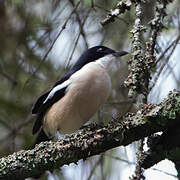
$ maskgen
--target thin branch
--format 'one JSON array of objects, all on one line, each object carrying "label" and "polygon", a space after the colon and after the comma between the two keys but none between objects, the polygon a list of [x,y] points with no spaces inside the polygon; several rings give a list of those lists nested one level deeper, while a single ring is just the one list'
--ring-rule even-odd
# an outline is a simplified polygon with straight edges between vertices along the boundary
[{"label": "thin branch", "polygon": [[[143,2],[138,0],[135,4],[136,8],[136,17],[133,29],[131,32],[133,37],[132,39],[132,43],[133,59],[130,61],[129,68],[131,71],[125,83],[126,86],[130,87],[128,95],[130,98],[135,97],[136,92],[144,94],[143,101],[143,103],[147,103],[148,88],[149,82],[149,71],[147,71],[145,64],[145,58],[143,54],[141,42],[141,36],[143,31],[144,33],[145,29],[145,28],[142,23],[142,10]],[[142,155],[143,151],[143,139],[140,139],[138,143],[137,161],[136,165],[135,176],[130,177],[131,180],[135,179],[138,180],[145,179],[144,175],[143,174],[143,170],[141,164]]]},{"label": "thin branch", "polygon": [[171,176],[178,179],[179,178],[175,175],[171,173],[169,173],[165,171],[155,168],[152,168],[152,170],[160,172],[165,174],[169,176]]},{"label": "thin branch", "polygon": [[[82,27],[81,27],[78,35],[76,40],[74,44],[74,46],[70,55],[68,59],[66,67],[67,66],[68,67],[72,59],[72,57],[74,53],[78,43],[80,36],[82,33],[83,27],[86,21],[91,10],[91,8],[90,8],[87,13],[82,23],[81,24]],[[87,47],[85,48],[88,48],[88,44]]]},{"label": "thin branch", "polygon": [[156,67],[157,63],[161,61],[169,50],[175,45],[177,45],[180,39],[180,33],[177,38],[173,41],[172,42],[164,51],[161,55],[157,60],[155,64]]},{"label": "thin branch", "polygon": [[[105,156],[107,156],[119,161],[121,161],[128,164],[129,165],[136,165],[136,163],[134,162],[129,161],[116,156],[114,156],[110,154],[107,154],[106,152]],[[154,171],[157,171],[165,174],[169,176],[171,176],[175,178],[179,178],[177,176],[171,173],[169,173],[165,171],[155,168],[150,168]]]},{"label": "thin branch", "polygon": [[0,65],[0,75],[2,75],[4,77],[14,85],[17,85],[17,80],[16,80],[10,76],[10,75],[3,71],[2,67]]},{"label": "thin branch", "polygon": [[101,155],[98,160],[95,164],[93,168],[91,170],[89,177],[88,176],[87,180],[90,180],[92,177],[96,169],[100,163],[102,158],[102,155]]},{"label": "thin branch", "polygon": [[129,165],[135,165],[136,163],[135,162],[131,162],[127,160],[123,159],[118,156],[116,156],[109,154],[106,153],[105,156],[107,156],[116,160],[124,162],[128,164]]},{"label": "thin branch", "polygon": [[26,119],[25,121],[24,121],[16,127],[12,128],[11,127],[11,132],[10,132],[4,137],[0,139],[0,143],[4,143],[3,142],[8,140],[8,139],[12,137],[16,134],[18,133],[16,132],[18,132],[27,125],[32,122],[32,116],[33,115],[29,114]]},{"label": "thin branch", "polygon": [[66,20],[62,26],[60,31],[59,32],[56,36],[49,48],[43,57],[37,68],[35,70],[25,82],[23,88],[22,88],[23,90],[25,86],[29,81],[37,72],[43,63],[46,59],[48,55],[52,49],[55,43],[63,31],[65,29],[68,22],[73,14],[76,10],[80,4],[80,2],[83,0],[79,0],[75,6],[74,7],[69,16]]},{"label": "thin branch", "polygon": [[156,84],[164,68],[168,63],[170,59],[170,58],[174,52],[177,46],[180,39],[180,35],[179,35],[176,40],[173,41],[166,49],[162,54],[157,61],[160,61],[165,55],[170,48],[173,48],[169,55],[167,57],[163,64],[160,68],[156,76],[155,76],[153,84],[152,84],[150,88],[149,86],[149,91],[151,91]]},{"label": "thin branch", "polygon": [[[84,30],[84,26],[83,28],[85,22],[81,22],[81,20],[79,15],[76,10],[75,12],[79,26],[80,30],[80,34],[81,34],[83,38],[85,43],[85,47],[88,48],[88,45],[86,35]],[[69,0],[69,1],[73,6],[74,8],[75,6],[74,1],[73,0]],[[87,17],[86,18],[85,16],[84,21],[86,21]],[[88,16],[89,13],[88,12],[86,16]]]},{"label": "thin branch", "polygon": [[13,129],[12,128],[9,123],[1,119],[0,120],[0,124],[4,127],[9,130]]},{"label": "thin branch", "polygon": [[112,12],[111,11],[106,9],[103,7],[99,5],[95,4],[94,8],[95,7],[96,7],[108,13]]}]

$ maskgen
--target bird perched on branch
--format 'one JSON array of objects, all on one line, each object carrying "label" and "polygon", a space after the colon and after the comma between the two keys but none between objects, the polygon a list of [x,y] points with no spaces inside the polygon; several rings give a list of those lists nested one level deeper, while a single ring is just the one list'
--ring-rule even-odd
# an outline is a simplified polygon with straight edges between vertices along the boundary
[{"label": "bird perched on branch", "polygon": [[34,124],[32,133],[34,134],[39,131],[35,144],[45,141],[49,140],[54,137],[58,130],[61,134],[67,134],[72,133],[79,129],[84,124],[95,114],[100,107],[107,99],[110,93],[111,89],[111,81],[108,73],[108,69],[113,60],[117,59],[118,56],[123,56],[129,53],[125,51],[116,51],[104,46],[95,46],[85,51],[80,57],[72,68],[58,81],[54,85],[51,90],[39,97],[32,110],[32,114],[36,114],[37,118]]}]

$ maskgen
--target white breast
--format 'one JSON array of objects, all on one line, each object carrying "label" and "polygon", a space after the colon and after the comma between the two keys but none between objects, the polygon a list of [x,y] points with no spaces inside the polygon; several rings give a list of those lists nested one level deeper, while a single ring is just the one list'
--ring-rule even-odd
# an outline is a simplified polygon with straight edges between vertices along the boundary
[{"label": "white breast", "polygon": [[107,99],[110,93],[111,87],[111,83],[109,75],[107,73],[105,68],[95,62],[93,62],[86,65],[80,70],[73,74],[70,79],[71,83],[68,88],[65,96],[53,105],[46,114],[44,119],[43,126],[44,130],[47,135],[51,136],[55,134],[58,129],[61,134],[66,134],[71,133],[77,130],[93,116],[99,108]]}]

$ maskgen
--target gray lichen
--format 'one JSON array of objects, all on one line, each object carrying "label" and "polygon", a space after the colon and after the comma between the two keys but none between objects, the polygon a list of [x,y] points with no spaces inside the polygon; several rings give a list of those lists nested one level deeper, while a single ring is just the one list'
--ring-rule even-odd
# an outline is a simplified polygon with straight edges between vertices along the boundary
[{"label": "gray lichen", "polygon": [[132,1],[130,0],[122,0],[120,1],[119,1],[114,9],[110,10],[110,12],[107,16],[102,22],[101,20],[101,23],[103,26],[109,24],[110,22],[114,22],[116,17],[117,17],[121,14],[125,12],[126,10],[130,10],[131,4],[132,6]]},{"label": "gray lichen", "polygon": [[132,58],[129,62],[129,67],[130,73],[125,83],[126,86],[129,87],[129,97],[134,97],[135,93],[143,94],[146,98],[148,94],[150,89],[149,88],[149,81],[151,77],[151,70],[156,64],[156,58],[154,54],[156,42],[158,34],[162,31],[163,25],[163,20],[166,15],[166,14],[165,10],[168,3],[172,2],[172,0],[158,0],[155,13],[155,17],[153,18],[149,24],[151,28],[152,32],[150,39],[146,42],[146,49],[144,52],[141,43],[141,38],[142,34],[146,31],[146,27],[142,24],[142,7],[143,1],[135,1],[136,3],[136,17],[134,26],[131,32],[132,34]]},{"label": "gray lichen", "polygon": [[53,170],[65,164],[75,163],[81,159],[85,159],[90,156],[98,154],[104,152],[109,149],[117,147],[121,145],[127,145],[137,140],[150,135],[156,132],[165,130],[171,125],[179,120],[178,118],[180,114],[180,91],[174,91],[169,94],[168,98],[158,105],[151,105],[153,104],[144,105],[144,107],[135,114],[129,113],[125,116],[118,119],[114,119],[106,126],[99,125],[95,124],[91,124],[78,131],[77,133],[67,136],[65,140],[54,142],[44,142],[37,145],[34,149],[25,151],[25,150],[20,151],[6,157],[0,158],[0,179],[23,179],[29,177],[36,176],[42,174],[46,170]]},{"label": "gray lichen", "polygon": [[133,57],[132,58],[129,62],[129,65],[130,73],[126,81],[125,80],[125,85],[130,88],[129,93],[129,97],[133,97],[135,94],[135,92],[138,92],[143,93],[144,91],[143,79],[144,75],[144,66],[145,58],[142,49],[143,49],[141,45],[141,36],[142,32],[145,32],[146,28],[142,24],[142,1],[141,3],[140,1],[136,3],[136,18],[134,26],[131,32],[132,34],[132,52]]}]

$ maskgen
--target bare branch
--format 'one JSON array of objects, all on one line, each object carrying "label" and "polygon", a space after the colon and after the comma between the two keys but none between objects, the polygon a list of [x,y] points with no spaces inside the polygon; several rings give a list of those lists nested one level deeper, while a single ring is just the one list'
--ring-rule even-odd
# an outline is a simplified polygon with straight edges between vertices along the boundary
[{"label": "bare branch", "polygon": [[17,85],[17,80],[16,80],[8,74],[5,72],[4,71],[2,67],[0,65],[0,75],[1,75],[11,82],[13,85]]},{"label": "bare branch", "polygon": [[59,32],[56,36],[51,45],[43,57],[41,61],[38,66],[28,79],[25,81],[23,89],[25,86],[29,81],[37,72],[43,63],[46,59],[48,55],[52,49],[55,43],[63,31],[66,27],[67,24],[71,17],[78,7],[80,3],[82,0],[79,0],[75,6],[74,7],[69,16],[66,20],[62,26],[60,31]]},{"label": "bare branch", "polygon": [[[106,152],[105,156],[107,156],[111,158],[116,160],[121,161],[128,164],[129,165],[136,165],[136,163],[134,162],[129,161],[125,159],[123,159],[118,156],[114,156],[110,154],[107,154]],[[175,178],[179,178],[177,176],[171,173],[169,173],[165,171],[155,168],[151,168],[153,171],[157,171],[165,174],[169,176],[171,176]]]},{"label": "bare branch", "polygon": [[155,76],[153,84],[152,83],[151,87],[149,87],[149,91],[151,91],[156,84],[160,76],[160,75],[162,72],[164,68],[168,63],[170,59],[170,58],[174,52],[178,43],[180,40],[180,35],[176,38],[177,39],[173,41],[166,49],[158,59],[157,62],[159,62],[165,55],[170,48],[174,48],[172,50],[162,65],[159,70],[156,76]]},{"label": "bare branch", "polygon": [[[80,23],[81,29],[80,27],[80,31],[74,44],[74,46],[71,53],[69,59],[68,57],[67,65],[68,67],[70,63],[72,59],[72,57],[73,55],[79,40],[81,34],[83,34],[85,40],[85,33],[83,31],[83,27],[87,19],[90,12],[91,8],[90,8],[87,13],[82,23]],[[86,48],[88,48],[88,44],[86,44]],[[86,40],[85,42],[87,42]]]},{"label": "bare branch", "polygon": [[[81,22],[80,16],[76,10],[75,12],[77,19],[80,29],[80,33],[82,36],[84,40],[86,48],[88,48],[88,45],[86,35],[84,29],[84,27],[83,27],[87,18],[88,17],[85,17],[83,22]],[[75,5],[73,0],[69,0],[69,1],[73,6],[73,7],[77,6]],[[90,15],[89,14],[88,12],[86,16]],[[92,8],[91,6],[90,10]]]},{"label": "bare branch", "polygon": [[91,180],[91,178],[93,175],[96,169],[101,162],[103,156],[101,155],[97,162],[95,164],[90,173],[89,178],[88,176],[87,180]]}]

